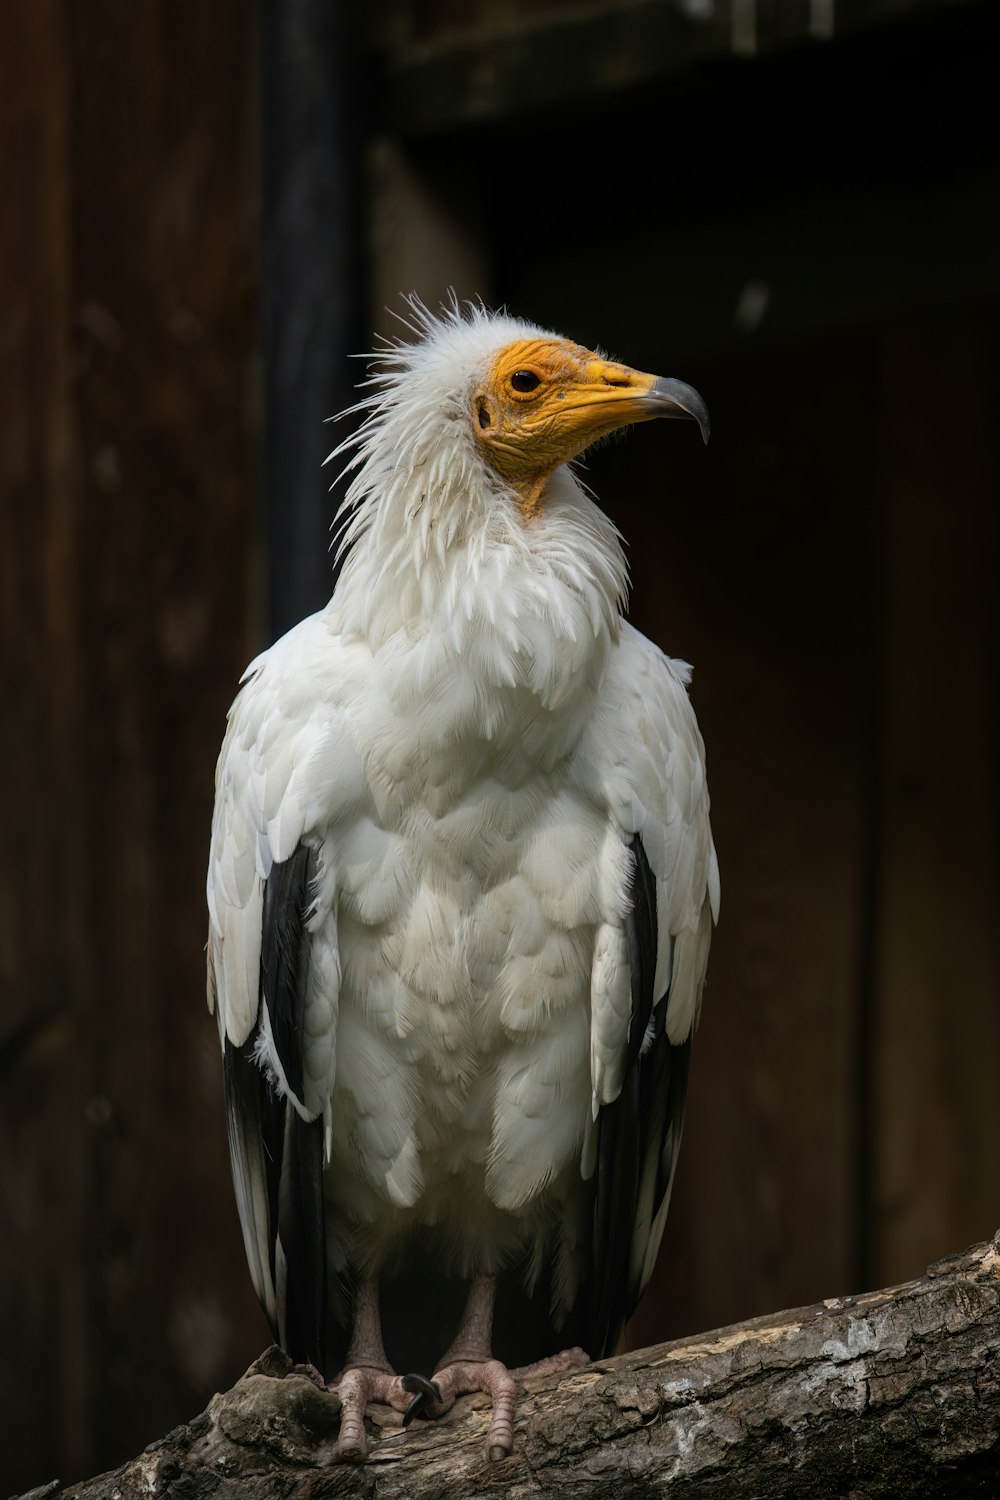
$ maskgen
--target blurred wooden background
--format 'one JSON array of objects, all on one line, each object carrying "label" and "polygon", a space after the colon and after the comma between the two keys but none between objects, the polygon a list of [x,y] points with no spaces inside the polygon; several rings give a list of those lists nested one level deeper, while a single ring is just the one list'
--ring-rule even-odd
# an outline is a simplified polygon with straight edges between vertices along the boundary
[{"label": "blurred wooden background", "polygon": [[272,632],[321,603],[329,578],[325,415],[345,404],[359,371],[346,360],[413,288],[433,302],[451,285],[699,386],[714,416],[708,451],[686,429],[642,429],[591,458],[591,482],[630,542],[637,625],[696,666],[693,694],[706,739],[724,889],[674,1203],[654,1287],[630,1330],[633,1345],[908,1276],[1000,1224],[997,613],[1000,368],[1000,145],[991,74],[1000,28],[991,5],[718,0],[495,4],[397,0],[334,23],[321,0],[269,5],[44,1],[10,10],[0,62],[0,347],[5,834],[0,862],[0,1404],[6,1430],[0,1492],[109,1467],[188,1415],[242,1370],[267,1338],[247,1277],[228,1179],[215,1034],[203,1005],[204,870],[215,758],[239,671]]}]

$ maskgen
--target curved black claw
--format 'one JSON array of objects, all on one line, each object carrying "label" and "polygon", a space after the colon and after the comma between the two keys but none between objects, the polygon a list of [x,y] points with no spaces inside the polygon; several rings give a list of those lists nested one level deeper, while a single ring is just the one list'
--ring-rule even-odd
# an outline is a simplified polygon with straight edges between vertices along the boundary
[{"label": "curved black claw", "polygon": [[442,1400],[442,1392],[436,1382],[418,1374],[412,1373],[403,1376],[401,1382],[404,1390],[414,1394],[403,1416],[402,1425],[407,1426],[415,1416],[420,1415],[427,1404],[440,1404]]}]

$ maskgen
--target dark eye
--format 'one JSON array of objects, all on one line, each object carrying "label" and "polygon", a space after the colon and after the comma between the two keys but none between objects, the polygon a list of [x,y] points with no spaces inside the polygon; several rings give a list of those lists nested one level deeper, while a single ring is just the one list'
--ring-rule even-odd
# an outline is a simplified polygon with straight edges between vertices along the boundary
[{"label": "dark eye", "polygon": [[541,383],[538,375],[529,370],[517,370],[510,376],[510,385],[517,391],[525,393],[535,390]]}]

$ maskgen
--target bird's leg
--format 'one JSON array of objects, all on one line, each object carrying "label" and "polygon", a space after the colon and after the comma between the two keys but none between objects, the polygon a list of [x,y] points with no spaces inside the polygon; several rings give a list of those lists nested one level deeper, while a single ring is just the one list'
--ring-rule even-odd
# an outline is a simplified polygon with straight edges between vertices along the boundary
[{"label": "bird's leg", "polygon": [[448,1408],[458,1395],[479,1391],[489,1394],[493,1402],[491,1422],[486,1442],[487,1454],[491,1460],[501,1459],[511,1453],[513,1446],[513,1423],[517,1398],[516,1379],[577,1368],[589,1362],[583,1349],[575,1348],[510,1372],[492,1353],[492,1328],[495,1294],[495,1277],[478,1274],[473,1280],[455,1339],[435,1370],[434,1382],[440,1393],[440,1401],[430,1405],[430,1412],[435,1415]]},{"label": "bird's leg", "polygon": [[356,1292],[352,1338],[344,1368],[329,1388],[337,1392],[341,1401],[341,1420],[336,1452],[339,1458],[352,1461],[363,1461],[367,1456],[368,1447],[364,1421],[367,1406],[373,1402],[385,1403],[401,1411],[407,1410],[418,1387],[412,1377],[400,1378],[387,1361],[382,1340],[377,1276],[366,1276],[359,1281]]}]

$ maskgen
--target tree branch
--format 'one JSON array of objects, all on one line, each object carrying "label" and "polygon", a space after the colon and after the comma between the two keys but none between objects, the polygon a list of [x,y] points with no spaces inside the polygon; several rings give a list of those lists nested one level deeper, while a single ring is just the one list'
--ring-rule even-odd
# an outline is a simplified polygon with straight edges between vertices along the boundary
[{"label": "tree branch", "polygon": [[145,1500],[158,1495],[264,1500],[278,1494],[304,1500],[360,1495],[372,1500],[463,1500],[611,1494],[618,1500],[669,1492],[671,1500],[752,1497],[945,1497],[1000,1494],[1000,1233],[994,1240],[932,1266],[923,1278],[885,1291],[833,1300],[608,1360],[574,1373],[528,1381],[519,1407],[514,1456],[491,1466],[482,1452],[488,1418],[486,1398],[466,1397],[442,1420],[401,1429],[399,1415],[377,1407],[371,1459],[360,1468],[332,1463],[340,1405],[305,1368],[292,1366],[280,1349],[268,1349],[231,1391],[214,1397],[206,1411],[115,1472],[76,1486],[55,1484],[30,1492],[33,1500]]}]

